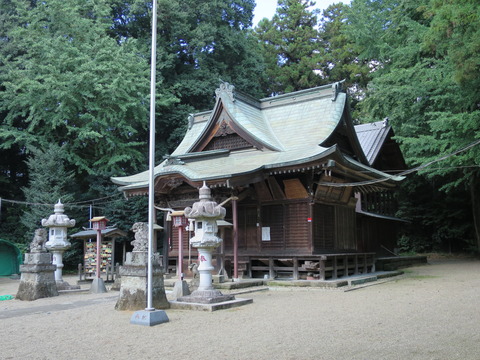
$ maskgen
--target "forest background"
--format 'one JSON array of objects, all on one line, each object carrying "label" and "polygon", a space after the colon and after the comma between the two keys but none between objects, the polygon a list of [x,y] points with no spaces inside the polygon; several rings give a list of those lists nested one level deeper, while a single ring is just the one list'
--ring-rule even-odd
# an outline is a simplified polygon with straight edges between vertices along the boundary
[{"label": "forest background", "polygon": [[[305,0],[279,0],[275,15],[270,19],[265,18],[252,28],[255,0],[158,0],[156,135],[156,163],[174,149],[185,134],[188,114],[211,109],[214,103],[214,92],[221,80],[234,84],[237,89],[259,98],[304,89],[345,79],[355,123],[365,123],[389,118],[408,165],[412,168],[446,156],[443,160],[411,173],[401,185],[398,216],[408,221],[399,240],[401,251],[461,251],[478,252],[480,241],[480,91],[480,3],[476,0],[352,0],[349,6],[339,2],[321,12],[312,8],[313,2]],[[148,154],[149,69],[151,38],[151,2],[143,0],[0,0],[0,238],[15,243],[24,251],[41,219],[52,214],[54,204],[61,198],[69,217],[77,220],[77,229],[87,225],[91,216],[104,215],[119,228],[128,231],[133,223],[147,220],[147,198],[139,197],[126,200],[109,179],[146,170]],[[65,258],[65,263],[74,265],[80,262],[81,244],[77,240]]]}]

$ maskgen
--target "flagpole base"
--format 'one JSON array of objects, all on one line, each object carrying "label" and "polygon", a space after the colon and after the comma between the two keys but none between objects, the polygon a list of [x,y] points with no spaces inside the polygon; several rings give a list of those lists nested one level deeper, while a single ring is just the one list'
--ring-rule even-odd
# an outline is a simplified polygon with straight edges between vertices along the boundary
[{"label": "flagpole base", "polygon": [[164,323],[169,322],[169,319],[165,311],[161,310],[157,310],[153,309],[153,310],[146,309],[144,310],[136,311],[132,316],[130,320],[130,324],[148,326],[153,326]]}]

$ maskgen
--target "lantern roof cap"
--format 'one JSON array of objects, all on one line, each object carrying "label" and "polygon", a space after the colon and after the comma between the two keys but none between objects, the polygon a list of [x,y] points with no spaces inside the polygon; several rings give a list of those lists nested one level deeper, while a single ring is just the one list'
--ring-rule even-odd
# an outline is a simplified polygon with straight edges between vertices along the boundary
[{"label": "lantern roof cap", "polygon": [[41,222],[42,226],[47,227],[71,227],[75,226],[76,221],[68,217],[64,212],[64,206],[59,199],[58,204],[55,204],[54,209],[54,214],[51,214],[48,219],[42,219]]},{"label": "lantern roof cap", "polygon": [[211,191],[209,187],[207,186],[205,181],[204,180],[203,185],[199,190],[199,199],[202,200],[210,200],[211,198]]},{"label": "lantern roof cap", "polygon": [[96,216],[98,217],[94,217],[88,221],[94,222],[105,221],[109,222],[107,221],[110,221],[104,216]]},{"label": "lantern roof cap", "polygon": [[176,210],[178,211],[174,211],[170,213],[170,216],[184,216],[184,210]]},{"label": "lantern roof cap", "polygon": [[189,219],[208,220],[212,221],[222,219],[226,216],[226,209],[211,199],[211,191],[204,180],[203,186],[199,190],[199,201],[195,202],[191,207],[184,208],[185,216]]},{"label": "lantern roof cap", "polygon": [[54,205],[54,213],[64,213],[64,205],[62,204],[60,199],[59,199],[57,204]]}]

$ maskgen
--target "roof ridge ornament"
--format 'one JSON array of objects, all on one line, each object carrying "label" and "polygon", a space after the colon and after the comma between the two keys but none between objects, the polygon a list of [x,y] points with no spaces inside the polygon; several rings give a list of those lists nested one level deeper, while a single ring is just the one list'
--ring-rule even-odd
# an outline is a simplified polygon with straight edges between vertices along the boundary
[{"label": "roof ridge ornament", "polygon": [[220,87],[215,90],[217,101],[223,91],[230,99],[233,103],[235,100],[235,86],[226,82],[222,81],[219,86]]},{"label": "roof ridge ornament", "polygon": [[388,126],[389,124],[389,117],[385,117],[382,122],[382,127],[384,128]]},{"label": "roof ridge ornament", "polygon": [[342,85],[345,81],[345,78],[344,80],[337,82],[333,83],[332,86],[332,101],[336,101],[337,96],[342,90]]},{"label": "roof ridge ornament", "polygon": [[194,121],[194,114],[189,114],[188,119],[188,130],[189,130],[193,127]]}]

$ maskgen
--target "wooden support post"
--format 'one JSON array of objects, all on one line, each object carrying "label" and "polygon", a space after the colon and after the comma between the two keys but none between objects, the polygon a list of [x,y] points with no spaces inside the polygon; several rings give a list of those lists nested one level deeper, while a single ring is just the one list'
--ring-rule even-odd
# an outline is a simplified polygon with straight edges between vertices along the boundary
[{"label": "wooden support post", "polygon": [[106,273],[105,277],[106,277],[105,281],[108,282],[109,280],[111,269],[110,270],[110,265],[107,261],[105,268]]},{"label": "wooden support post", "polygon": [[356,253],[354,256],[354,275],[357,275],[359,273],[358,268],[358,256]]},{"label": "wooden support post", "polygon": [[337,268],[337,256],[334,255],[333,258],[333,264],[332,279],[337,279],[338,275]]},{"label": "wooden support post", "polygon": [[83,281],[82,280],[83,267],[81,263],[79,263],[78,266],[78,271],[79,281]]},{"label": "wooden support post", "polygon": [[178,230],[178,256],[177,271],[177,275],[179,280],[183,280],[183,227],[179,225]]},{"label": "wooden support post", "polygon": [[319,279],[323,281],[324,279],[325,281],[325,270],[326,264],[325,266],[326,258],[327,257],[321,256],[319,262]]},{"label": "wooden support post", "polygon": [[294,280],[298,280],[299,279],[298,264],[298,259],[297,257],[293,257],[293,278]]},{"label": "wooden support post", "polygon": [[[153,254],[157,252],[158,248],[157,237],[158,231],[154,229],[153,234],[152,253]],[[152,211],[153,211],[153,222],[155,226],[157,223],[157,209],[154,208]]]},{"label": "wooden support post", "polygon": [[221,244],[217,253],[216,258],[217,260],[216,267],[218,271],[218,275],[225,275],[224,263],[225,263],[224,259],[225,253],[224,249],[225,237],[225,228],[221,226],[220,233],[220,237],[222,240]]},{"label": "wooden support post", "polygon": [[237,200],[233,198],[232,202],[232,206],[233,228],[233,241],[234,263],[234,276],[233,274],[234,279],[238,279],[238,217]]},{"label": "wooden support post", "polygon": [[96,255],[96,277],[97,279],[101,278],[101,247],[102,239],[101,230],[99,227],[97,230]]},{"label": "wooden support post", "polygon": [[169,274],[169,252],[170,250],[169,245],[169,240],[171,236],[171,221],[167,221],[167,216],[165,212],[164,215],[163,225],[164,229],[163,238],[163,251],[162,255],[163,261],[163,270],[165,274]]},{"label": "wooden support post", "polygon": [[274,279],[275,277],[274,265],[274,261],[272,257],[269,257],[269,275],[270,279]]},{"label": "wooden support post", "polygon": [[[111,259],[110,263],[113,269],[115,262],[115,249],[116,237],[113,237],[111,241]],[[112,276],[112,281],[113,279],[113,274]]]}]

